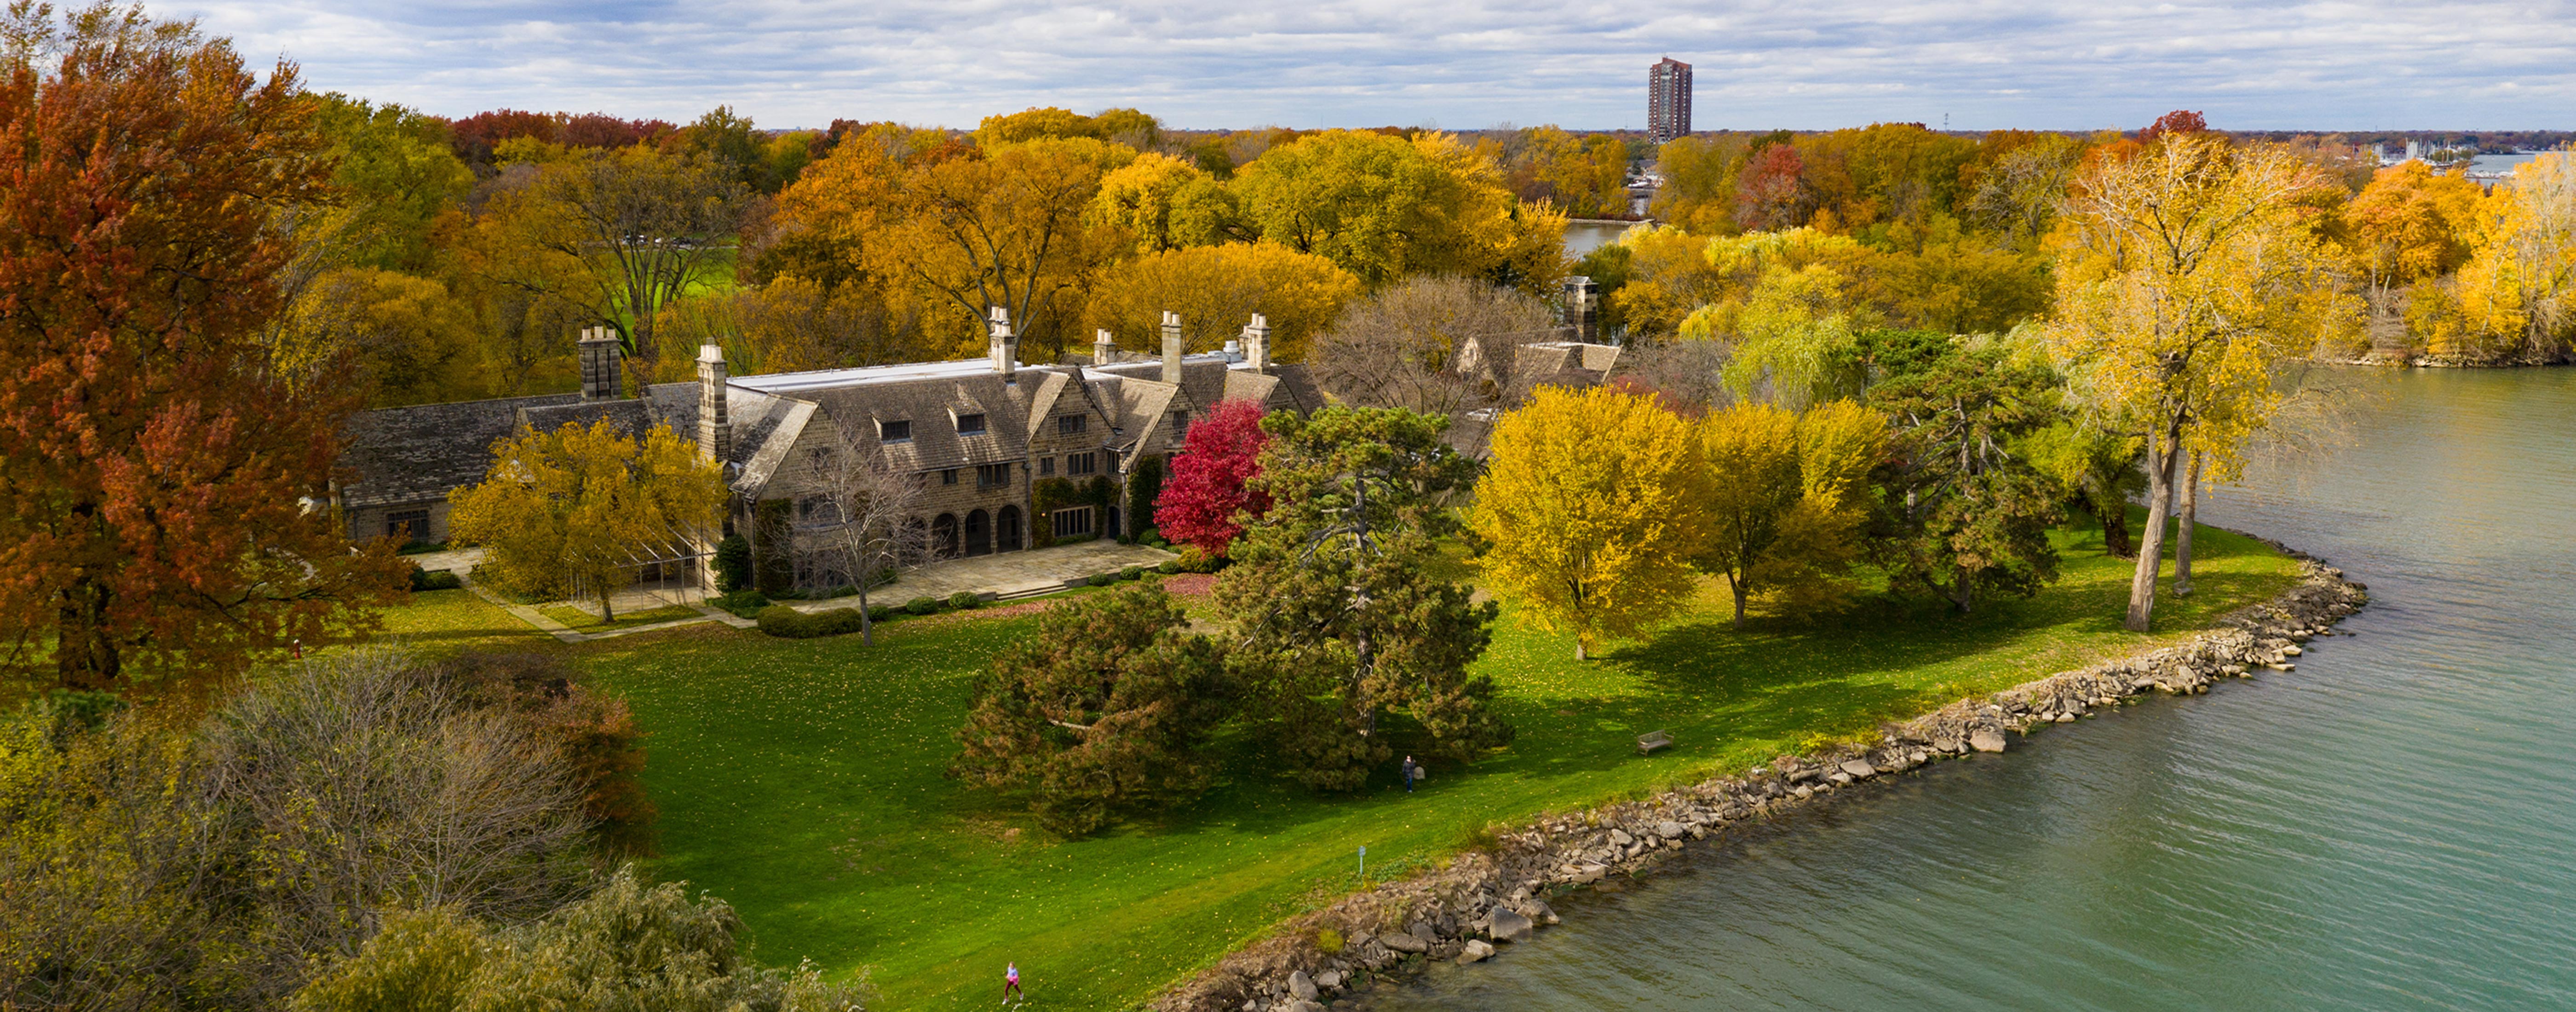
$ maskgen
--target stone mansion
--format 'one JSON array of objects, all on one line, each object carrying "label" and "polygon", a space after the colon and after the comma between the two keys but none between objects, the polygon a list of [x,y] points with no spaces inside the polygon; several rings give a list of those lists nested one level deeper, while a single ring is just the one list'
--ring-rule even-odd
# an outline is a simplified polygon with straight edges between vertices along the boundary
[{"label": "stone mansion", "polygon": [[[1051,538],[1124,535],[1147,524],[1121,514],[1128,482],[1143,461],[1179,452],[1187,427],[1225,401],[1249,399],[1275,410],[1312,411],[1326,402],[1301,365],[1270,360],[1268,328],[1260,314],[1220,351],[1188,354],[1177,315],[1165,313],[1160,356],[1124,352],[1102,331],[1089,356],[1069,355],[1061,365],[1033,366],[1018,362],[1019,343],[1003,310],[995,308],[986,358],[732,377],[716,345],[700,349],[696,381],[647,385],[639,398],[622,396],[619,342],[605,327],[586,331],[579,343],[581,392],[362,411],[350,424],[349,477],[334,493],[353,540],[385,536],[416,542],[445,542],[449,494],[484,479],[495,444],[529,428],[543,431],[605,419],[632,434],[663,426],[693,441],[703,458],[720,463],[731,494],[728,527],[749,537],[795,525],[763,525],[761,510],[811,509],[814,477],[805,471],[845,439],[872,440],[895,467],[919,476],[933,549],[943,556],[972,556],[1019,551]],[[1599,379],[1618,349],[1573,341],[1522,346],[1519,358],[1550,363],[1568,379]],[[651,562],[645,578],[708,585],[709,531],[681,550]],[[1075,501],[1047,500],[1057,477],[1093,491]],[[799,554],[789,545],[755,545],[756,554]],[[798,573],[799,584],[819,583],[826,574]]]}]

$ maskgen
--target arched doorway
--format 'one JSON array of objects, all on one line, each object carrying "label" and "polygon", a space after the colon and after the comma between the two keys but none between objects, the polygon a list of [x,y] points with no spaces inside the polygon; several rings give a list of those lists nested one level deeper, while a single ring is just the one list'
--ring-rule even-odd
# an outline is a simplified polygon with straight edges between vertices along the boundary
[{"label": "arched doorway", "polygon": [[990,519],[985,510],[975,509],[968,514],[965,521],[965,555],[978,556],[992,553]]},{"label": "arched doorway", "polygon": [[1003,507],[999,512],[997,525],[998,543],[997,551],[1016,551],[1022,548],[1021,515],[1017,505]]},{"label": "arched doorway", "polygon": [[932,520],[930,547],[935,556],[941,558],[950,558],[959,555],[959,535],[957,517],[952,513],[942,513]]}]

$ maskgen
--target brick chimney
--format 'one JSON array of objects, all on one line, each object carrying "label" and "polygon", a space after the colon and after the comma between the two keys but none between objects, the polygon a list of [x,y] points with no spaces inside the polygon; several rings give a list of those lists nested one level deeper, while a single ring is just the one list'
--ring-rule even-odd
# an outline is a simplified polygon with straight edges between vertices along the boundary
[{"label": "brick chimney", "polygon": [[1243,353],[1252,370],[1258,373],[1266,373],[1270,365],[1268,343],[1269,329],[1264,314],[1254,313],[1249,324],[1241,333]]},{"label": "brick chimney", "polygon": [[1162,313],[1160,329],[1163,341],[1163,359],[1162,382],[1179,386],[1182,376],[1182,359],[1185,353],[1186,343],[1182,333],[1181,319],[1177,313],[1166,311]]},{"label": "brick chimney", "polygon": [[727,395],[727,367],[718,345],[702,345],[696,360],[700,389],[699,396],[697,441],[702,459],[721,464],[729,459],[731,434]]},{"label": "brick chimney", "polygon": [[1597,312],[1598,292],[1596,283],[1590,277],[1577,275],[1567,278],[1563,285],[1564,324],[1571,332],[1570,339],[1593,344],[1597,336]]},{"label": "brick chimney", "polygon": [[1114,362],[1118,351],[1115,339],[1111,332],[1105,329],[1098,329],[1095,333],[1091,363],[1095,366],[1105,366]]},{"label": "brick chimney", "polygon": [[620,376],[621,348],[616,334],[607,327],[592,327],[583,329],[577,345],[581,374],[581,398],[584,402],[615,399],[623,396]]},{"label": "brick chimney", "polygon": [[990,353],[995,371],[1008,381],[1015,380],[1018,354],[1018,339],[1010,325],[1007,310],[998,306],[989,307]]}]

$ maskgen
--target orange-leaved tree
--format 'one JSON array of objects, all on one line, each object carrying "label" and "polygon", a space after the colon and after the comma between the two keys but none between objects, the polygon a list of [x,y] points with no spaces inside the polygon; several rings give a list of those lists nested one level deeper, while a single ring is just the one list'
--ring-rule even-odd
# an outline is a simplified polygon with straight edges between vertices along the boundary
[{"label": "orange-leaved tree", "polygon": [[327,502],[339,421],[356,403],[337,390],[300,388],[270,371],[259,331],[281,308],[273,277],[289,254],[273,213],[320,197],[329,172],[293,67],[281,64],[263,82],[248,72],[227,42],[102,3],[56,19],[49,8],[13,4],[0,27],[10,40],[0,70],[0,326],[13,360],[0,374],[0,617],[14,667],[39,670],[49,659],[57,686],[123,690],[147,683],[177,695],[208,689],[260,657],[370,621],[362,608],[399,598],[403,567],[388,543],[353,552]]}]

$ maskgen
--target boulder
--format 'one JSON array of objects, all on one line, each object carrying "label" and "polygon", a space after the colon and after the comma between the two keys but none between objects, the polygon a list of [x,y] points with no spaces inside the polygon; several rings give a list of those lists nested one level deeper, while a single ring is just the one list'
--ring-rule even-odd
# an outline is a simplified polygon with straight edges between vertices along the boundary
[{"label": "boulder", "polygon": [[1507,907],[1497,907],[1492,913],[1488,932],[1494,940],[1518,943],[1528,941],[1534,929],[1534,922],[1528,917]]},{"label": "boulder", "polygon": [[1855,778],[1851,774],[1838,771],[1828,779],[1831,783],[1837,786],[1847,785],[1854,782]]},{"label": "boulder", "polygon": [[1378,942],[1392,951],[1410,954],[1419,954],[1428,950],[1428,944],[1425,940],[1408,933],[1395,933],[1379,937]]},{"label": "boulder", "polygon": [[1571,879],[1576,884],[1587,884],[1599,881],[1603,878],[1607,871],[1605,866],[1598,864],[1585,865]]},{"label": "boulder", "polygon": [[1290,994],[1297,999],[1305,1001],[1312,1001],[1317,998],[1319,991],[1313,980],[1302,970],[1294,970],[1289,976],[1287,984]]},{"label": "boulder", "polygon": [[1436,941],[1439,936],[1437,930],[1426,921],[1417,920],[1408,925],[1407,932],[1413,937],[1427,943]]},{"label": "boulder", "polygon": [[1301,999],[1294,999],[1280,1007],[1283,1012],[1325,1012],[1325,1006],[1313,1000]]},{"label": "boulder", "polygon": [[1493,946],[1482,940],[1468,940],[1456,958],[1457,963],[1464,965],[1478,962],[1493,955],[1496,950]]},{"label": "boulder", "polygon": [[1609,834],[1609,839],[1614,845],[1624,848],[1634,843],[1634,837],[1622,829],[1613,828]]},{"label": "boulder", "polygon": [[1657,834],[1668,839],[1677,838],[1684,834],[1686,828],[1683,823],[1676,821],[1665,821],[1659,823],[1656,828]]},{"label": "boulder", "polygon": [[1974,751],[1984,753],[1999,753],[2005,750],[2006,744],[2003,735],[1997,730],[1980,728],[1970,735],[1969,744]]},{"label": "boulder", "polygon": [[1932,743],[1933,749],[1943,753],[1957,753],[1964,750],[1958,739],[1947,737],[1936,737]]},{"label": "boulder", "polygon": [[1869,762],[1862,759],[1852,759],[1841,762],[1840,768],[1843,772],[1848,774],[1854,779],[1864,779],[1875,775],[1879,771]]},{"label": "boulder", "polygon": [[1326,990],[1339,989],[1343,982],[1343,974],[1337,970],[1329,970],[1317,976],[1316,981],[1318,987]]},{"label": "boulder", "polygon": [[1552,925],[1561,923],[1561,918],[1543,901],[1533,901],[1529,911],[1534,920],[1541,921]]}]

